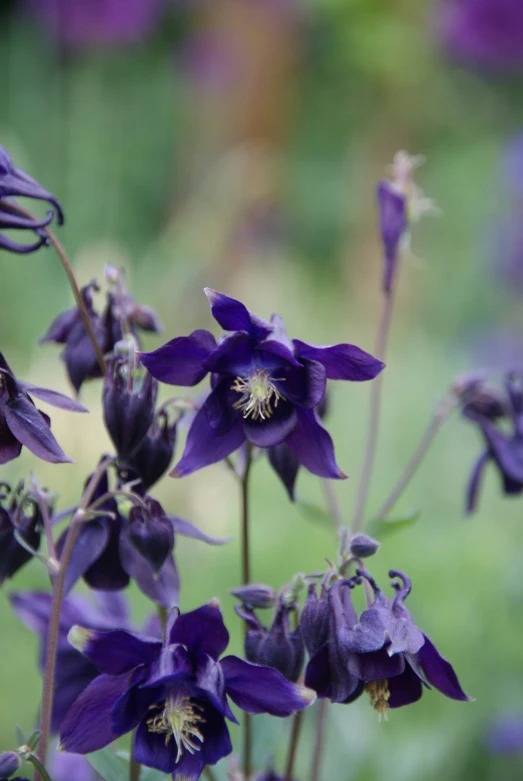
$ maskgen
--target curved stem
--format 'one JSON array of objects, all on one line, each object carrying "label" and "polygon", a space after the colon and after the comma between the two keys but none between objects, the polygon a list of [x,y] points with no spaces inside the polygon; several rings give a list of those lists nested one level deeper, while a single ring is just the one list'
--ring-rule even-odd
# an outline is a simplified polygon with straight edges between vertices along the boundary
[{"label": "curved stem", "polygon": [[290,741],[287,762],[285,770],[284,781],[292,781],[292,776],[297,750],[303,719],[303,710],[294,715]]},{"label": "curved stem", "polygon": [[[78,509],[75,513],[70,526],[68,530],[59,564],[59,569],[53,584],[51,611],[46,642],[40,729],[41,733],[39,742],[38,759],[42,766],[45,766],[51,722],[56,666],[56,661],[60,622],[60,615],[64,591],[65,579],[69,561],[87,508],[98,483],[112,460],[112,457],[103,460],[92,475],[83,495]],[[40,781],[40,773],[35,772],[35,781]]]},{"label": "curved stem", "polygon": [[[382,374],[379,374],[372,382],[370,413],[370,419],[363,467],[359,484],[351,530],[352,534],[358,533],[362,525],[375,456],[379,423],[382,382]],[[393,300],[393,291],[384,296],[375,352],[377,358],[383,360],[386,350],[387,340],[391,319]]]},{"label": "curved stem", "polygon": [[[70,261],[62,245],[52,231],[47,228],[41,228],[43,232],[59,257],[74,295],[85,328],[91,342],[102,374],[106,373],[106,363],[101,349],[96,339],[89,314],[76,280]],[[33,215],[18,204],[10,204],[11,207],[21,215],[31,220],[35,221],[37,219]]]},{"label": "curved stem", "polygon": [[320,769],[323,753],[326,725],[328,700],[324,698],[318,701],[317,710],[317,719],[315,739],[311,763],[310,781],[319,781],[320,775]]}]

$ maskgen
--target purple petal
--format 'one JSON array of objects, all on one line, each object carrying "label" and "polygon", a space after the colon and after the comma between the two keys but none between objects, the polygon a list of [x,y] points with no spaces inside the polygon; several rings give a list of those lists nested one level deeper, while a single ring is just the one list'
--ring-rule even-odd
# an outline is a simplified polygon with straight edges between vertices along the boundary
[{"label": "purple petal", "polygon": [[274,334],[268,339],[264,340],[260,346],[259,355],[261,363],[269,369],[284,364],[290,364],[298,369],[302,364],[295,356],[293,346],[290,340],[283,342],[280,340],[273,338]]},{"label": "purple petal", "polygon": [[485,451],[478,459],[473,469],[467,489],[466,513],[472,513],[476,509],[478,493],[479,491],[483,474],[484,468],[490,458],[490,454],[489,451]]},{"label": "purple petal", "polygon": [[138,353],[141,362],[154,378],[168,384],[183,386],[192,386],[197,384],[207,375],[207,369],[203,367],[203,363],[216,347],[216,342],[214,336],[206,330],[196,330],[188,336],[175,338],[151,353]]},{"label": "purple petal", "polygon": [[[109,538],[109,530],[107,524],[96,521],[88,521],[81,526],[68,563],[64,586],[64,594],[67,595],[74,585],[101,556],[107,545]],[[67,529],[58,540],[57,550],[60,557],[65,541]]]},{"label": "purple petal", "polygon": [[368,682],[380,679],[388,679],[402,674],[405,668],[405,660],[403,654],[399,654],[389,657],[385,649],[360,654],[356,653],[351,653],[348,658],[348,668],[350,673],[363,681]]},{"label": "purple petal", "polygon": [[248,713],[268,713],[275,716],[284,717],[303,709],[313,702],[316,695],[309,689],[290,682],[279,672],[272,668],[255,665],[233,656],[229,656],[220,661],[225,677],[227,693],[237,706]]},{"label": "purple petal", "polygon": [[302,465],[314,474],[324,478],[343,479],[347,477],[336,464],[332,439],[321,422],[316,410],[305,410],[297,409],[298,419],[298,424],[293,434],[285,441]]},{"label": "purple petal", "polygon": [[175,533],[203,541],[209,544],[216,545],[222,545],[228,543],[232,538],[217,538],[206,534],[190,522],[174,516],[167,516],[173,525]]},{"label": "purple petal", "polygon": [[30,401],[20,394],[9,402],[4,408],[6,422],[12,434],[36,456],[51,463],[62,463],[67,462],[72,463],[71,459],[67,457],[50,431],[49,418],[38,411]]},{"label": "purple petal", "polygon": [[[51,341],[60,344],[65,344],[72,327],[77,323],[80,316],[78,307],[75,306],[61,313],[55,318],[44,335],[39,341],[40,344]],[[89,310],[92,307],[88,303]]]},{"label": "purple petal", "polygon": [[109,744],[123,733],[113,727],[111,713],[113,707],[118,698],[122,696],[130,684],[132,673],[127,673],[117,676],[101,675],[93,681],[74,703],[68,712],[62,724],[60,735],[60,747],[66,751],[83,754],[98,750]]},{"label": "purple petal", "polygon": [[233,452],[238,449],[245,440],[241,419],[238,419],[231,429],[225,433],[219,434],[209,423],[205,404],[196,415],[189,431],[183,455],[181,459],[170,474],[175,477],[180,477],[188,475],[197,470],[225,459]]},{"label": "purple petal", "polygon": [[423,689],[422,683],[420,679],[408,664],[406,666],[404,672],[400,675],[388,679],[388,684],[390,695],[388,702],[389,707],[393,709],[407,705],[417,701],[421,698]]},{"label": "purple petal", "polygon": [[40,399],[55,407],[74,412],[88,412],[88,409],[77,401],[61,393],[48,389],[38,387],[28,383],[18,381],[18,385],[27,393]]},{"label": "purple petal", "polygon": [[171,629],[169,639],[170,644],[178,643],[185,646],[191,654],[205,654],[216,660],[221,656],[229,642],[229,634],[224,623],[218,601],[214,600],[193,611],[179,615]]},{"label": "purple petal", "polygon": [[424,635],[426,641],[418,653],[419,662],[428,681],[437,689],[448,697],[456,700],[467,701],[473,699],[466,695],[463,691],[451,664],[443,657],[439,653],[428,637]]},{"label": "purple petal", "polygon": [[7,424],[3,410],[0,409],[0,464],[5,464],[19,456],[22,448],[22,445],[11,432]]},{"label": "purple petal", "polygon": [[296,429],[298,420],[297,412],[293,405],[281,398],[275,407],[270,417],[264,420],[260,419],[255,420],[249,417],[243,419],[243,430],[246,438],[254,445],[261,448],[269,448],[284,442]]},{"label": "purple petal", "polygon": [[134,579],[142,592],[156,603],[166,608],[178,604],[179,596],[179,576],[172,555],[168,557],[158,572],[156,574],[150,564],[131,544],[123,533],[120,537],[119,549],[121,564],[129,576]]},{"label": "purple petal", "polygon": [[206,655],[200,658],[198,664],[196,674],[196,686],[202,697],[203,695],[221,715],[237,724],[239,723],[231,710],[227,699],[225,687],[225,679],[223,671],[219,662]]},{"label": "purple petal", "polygon": [[141,688],[151,689],[159,686],[172,688],[173,686],[179,688],[184,685],[189,679],[194,677],[193,661],[187,649],[180,645],[163,645],[160,652],[147,670],[147,676]]},{"label": "purple petal", "polygon": [[237,393],[231,389],[232,382],[230,377],[226,377],[219,382],[214,388],[205,401],[202,407],[205,411],[209,425],[218,434],[226,434],[234,425],[240,417],[240,412],[234,408],[234,404],[238,397]]},{"label": "purple petal", "polygon": [[[274,379],[275,385],[285,398],[302,408],[311,409],[319,404],[324,397],[326,388],[326,372],[324,366],[318,362],[305,359],[299,369],[293,368],[280,370],[279,377]],[[275,381],[281,377],[282,381]]]},{"label": "purple petal", "polygon": [[401,238],[407,227],[406,198],[394,189],[389,181],[381,181],[377,188],[377,196],[379,212],[380,231],[384,248],[385,262],[384,266],[383,287],[385,292],[389,293],[392,287],[396,268],[398,251]]},{"label": "purple petal", "polygon": [[242,332],[234,332],[224,336],[215,350],[213,351],[205,362],[205,366],[210,372],[219,374],[237,376],[244,376],[249,374],[255,365],[255,350],[253,342],[250,336]]},{"label": "purple petal", "polygon": [[312,657],[308,663],[305,674],[305,686],[316,691],[318,697],[322,698],[331,696],[331,690],[332,680],[329,653],[329,646],[325,643]]},{"label": "purple petal", "polygon": [[504,476],[519,483],[523,483],[523,462],[521,442],[519,437],[506,438],[492,423],[485,418],[480,418],[478,421],[486,441],[489,447],[491,455],[496,461]]},{"label": "purple petal", "polygon": [[[174,771],[176,764],[176,744],[173,738],[167,742],[164,734],[155,733],[149,730],[146,721],[142,720],[137,729],[134,741],[134,757],[136,762],[147,767],[152,767],[164,773],[169,774]],[[201,766],[200,775],[204,765],[203,760],[200,757]]]},{"label": "purple petal", "polygon": [[211,312],[214,318],[225,331],[245,331],[252,337],[257,340],[261,340],[267,337],[272,331],[272,326],[267,322],[255,316],[239,301],[229,297],[210,288],[205,288],[205,292],[211,305]]},{"label": "purple petal", "polygon": [[268,455],[269,461],[272,467],[281,480],[287,491],[291,500],[295,501],[295,484],[300,464],[295,455],[285,442],[268,449]]},{"label": "purple petal", "polygon": [[90,629],[75,625],[70,631],[68,637],[70,644],[78,650],[103,672],[112,675],[118,675],[127,672],[140,665],[150,665],[161,649],[161,643],[120,629],[112,630],[102,630]]},{"label": "purple petal", "polygon": [[385,364],[373,356],[354,345],[346,344],[339,344],[331,346],[317,346],[308,344],[294,338],[293,342],[297,356],[322,363],[326,370],[328,379],[338,380],[363,381],[372,379],[380,373],[385,366]]}]

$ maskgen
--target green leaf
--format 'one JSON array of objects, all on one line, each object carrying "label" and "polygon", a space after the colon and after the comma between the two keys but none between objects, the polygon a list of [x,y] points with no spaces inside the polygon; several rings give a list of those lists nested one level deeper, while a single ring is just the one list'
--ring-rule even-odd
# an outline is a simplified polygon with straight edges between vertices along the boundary
[{"label": "green leaf", "polygon": [[163,781],[167,778],[166,774],[165,774],[158,770],[151,768],[147,768],[142,766],[140,777],[140,781]]},{"label": "green leaf", "polygon": [[40,730],[35,730],[29,737],[27,741],[27,744],[31,750],[31,752],[35,750],[38,744],[40,737],[41,733]]},{"label": "green leaf", "polygon": [[15,730],[16,740],[18,744],[18,746],[21,746],[26,745],[26,739],[24,734],[20,726],[16,724]]},{"label": "green leaf", "polygon": [[396,518],[379,519],[375,519],[370,522],[365,532],[379,539],[390,534],[406,528],[412,525],[418,520],[421,515],[421,510],[416,510],[407,515]]},{"label": "green leaf", "polygon": [[86,758],[98,774],[106,781],[128,781],[128,771],[125,766],[110,749],[106,748],[86,755]]}]

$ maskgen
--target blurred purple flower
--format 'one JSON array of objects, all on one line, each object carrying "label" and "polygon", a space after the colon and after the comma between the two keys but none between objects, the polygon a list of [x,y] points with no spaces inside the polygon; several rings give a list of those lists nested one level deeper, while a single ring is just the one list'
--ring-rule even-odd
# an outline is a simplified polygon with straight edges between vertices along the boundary
[{"label": "blurred purple flower", "polygon": [[26,0],[26,6],[51,37],[57,40],[69,50],[87,49],[98,46],[129,45],[140,41],[150,34],[160,19],[167,0]]},{"label": "blurred purple flower", "polygon": [[515,713],[513,714],[506,714],[493,719],[487,729],[486,736],[486,744],[490,752],[497,755],[518,754],[523,754],[523,713]]},{"label": "blurred purple flower", "polygon": [[494,69],[511,69],[523,66],[523,3],[519,0],[440,0],[436,21],[436,25],[439,36],[450,53],[458,59],[470,65]]},{"label": "blurred purple flower", "polygon": [[48,762],[51,778],[55,781],[103,781],[101,777],[96,772],[87,759],[82,755],[70,753],[53,749]]}]

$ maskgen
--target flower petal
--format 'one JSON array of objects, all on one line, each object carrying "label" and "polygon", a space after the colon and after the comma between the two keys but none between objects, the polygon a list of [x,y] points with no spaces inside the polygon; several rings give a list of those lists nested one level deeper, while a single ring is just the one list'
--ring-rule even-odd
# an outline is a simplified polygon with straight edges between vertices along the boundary
[{"label": "flower petal", "polygon": [[27,447],[34,455],[48,462],[55,463],[73,462],[64,453],[50,430],[49,418],[37,410],[29,399],[20,394],[6,404],[4,408],[5,416],[8,427],[17,440]]},{"label": "flower petal", "polygon": [[151,353],[141,352],[137,353],[141,362],[153,377],[160,381],[169,384],[189,387],[197,384],[207,375],[207,369],[203,367],[203,363],[216,347],[216,341],[213,335],[205,330],[195,330],[188,336],[177,337]]},{"label": "flower petal", "polygon": [[275,716],[285,717],[310,705],[316,698],[315,693],[311,690],[290,682],[279,672],[272,668],[252,664],[234,656],[229,656],[221,660],[222,669],[225,675],[226,691],[236,705],[249,714],[268,713]]},{"label": "flower petal", "polygon": [[326,643],[311,657],[306,668],[305,677],[305,686],[316,691],[318,697],[322,698],[331,696],[332,679],[328,644]]},{"label": "flower petal", "polygon": [[301,464],[311,472],[321,477],[335,479],[343,479],[347,477],[336,464],[332,439],[322,424],[316,410],[305,410],[297,409],[298,419],[298,425],[286,442]]},{"label": "flower petal", "polygon": [[86,628],[77,625],[72,627],[68,635],[69,643],[84,655],[104,673],[111,675],[119,675],[143,664],[150,665],[155,657],[160,651],[162,646],[160,642],[119,629],[113,630],[99,630]]},{"label": "flower petal", "polygon": [[439,653],[436,648],[428,637],[424,635],[426,641],[418,653],[419,663],[428,681],[437,689],[448,697],[456,700],[467,701],[474,699],[467,695],[463,691],[451,664],[443,657]]},{"label": "flower petal", "polygon": [[410,666],[406,665],[403,673],[397,676],[388,679],[388,686],[390,694],[388,702],[388,706],[393,709],[407,705],[417,701],[421,698],[423,690],[422,682]]},{"label": "flower petal", "polygon": [[178,643],[185,646],[191,654],[198,654],[207,655],[216,660],[225,650],[229,642],[229,634],[225,626],[218,601],[214,600],[195,610],[179,615],[172,626],[169,637],[169,645]]},{"label": "flower petal", "polygon": [[185,476],[204,467],[220,461],[224,459],[240,447],[245,440],[241,418],[225,433],[219,433],[210,425],[204,404],[195,417],[189,431],[183,455],[181,459],[170,474],[175,477]]},{"label": "flower petal", "polygon": [[478,418],[479,424],[486,441],[489,447],[491,455],[495,460],[503,475],[516,482],[523,483],[523,461],[521,445],[521,440],[517,435],[511,438],[504,436],[490,421],[485,418]]},{"label": "flower petal", "polygon": [[221,545],[226,544],[233,538],[217,538],[206,534],[190,522],[174,516],[167,516],[173,526],[175,533],[188,537],[200,540],[212,545]]},{"label": "flower petal", "polygon": [[0,464],[4,464],[18,457],[22,449],[22,445],[11,432],[8,426],[2,410],[0,410]]},{"label": "flower petal", "polygon": [[27,393],[38,398],[55,407],[69,411],[86,413],[89,410],[83,405],[77,401],[59,392],[52,390],[35,386],[29,383],[18,381],[18,385]]},{"label": "flower petal", "polygon": [[137,729],[134,741],[134,758],[136,762],[147,767],[155,768],[163,773],[170,774],[175,770],[177,749],[174,739],[166,741],[165,734],[150,731],[145,720],[141,720]]},{"label": "flower petal", "polygon": [[[99,521],[89,521],[82,524],[75,542],[67,568],[64,586],[64,594],[67,595],[74,585],[101,556],[109,541],[109,529],[107,524]],[[67,533],[67,529],[61,536],[57,544],[57,552],[61,556]]]},{"label": "flower petal", "polygon": [[109,744],[123,733],[113,728],[111,713],[113,707],[118,698],[124,694],[130,684],[132,672],[117,676],[101,675],[93,681],[74,703],[68,712],[62,724],[60,735],[60,748],[66,751],[83,754],[98,750]]},{"label": "flower petal", "polygon": [[254,445],[261,448],[265,448],[272,447],[281,443],[288,439],[288,438],[296,428],[298,419],[295,407],[284,399],[280,399],[269,418],[255,420],[250,417],[243,418],[243,430],[246,438]]},{"label": "flower petal", "polygon": [[380,679],[388,679],[398,675],[402,674],[405,668],[405,660],[403,654],[397,654],[390,657],[384,649],[377,651],[359,654],[355,653],[351,653],[348,658],[348,668],[350,673],[363,681],[368,682]]},{"label": "flower petal", "polygon": [[272,331],[272,326],[267,322],[254,315],[246,308],[244,304],[237,300],[229,297],[210,288],[204,288],[205,292],[211,305],[211,312],[214,318],[225,331],[245,331],[252,337],[257,340],[261,340],[267,337]]},{"label": "flower petal", "polygon": [[306,359],[299,368],[285,367],[278,372],[278,381],[274,378],[274,383],[283,396],[291,402],[305,409],[311,409],[319,404],[325,395],[326,385],[326,371],[322,364],[316,361]]},{"label": "flower petal", "polygon": [[338,380],[363,381],[372,379],[380,373],[385,366],[383,362],[356,346],[344,343],[330,346],[321,346],[311,345],[296,339],[293,339],[295,350],[298,357],[320,362],[325,367],[328,379]]},{"label": "flower petal", "polygon": [[120,560],[123,568],[130,577],[135,581],[142,592],[156,603],[166,608],[178,604],[179,596],[179,577],[173,556],[171,554],[156,574],[151,565],[134,547],[123,532],[120,536],[119,546]]},{"label": "flower petal", "polygon": [[300,465],[299,461],[293,452],[288,446],[286,442],[268,448],[268,455],[269,461],[272,467],[281,480],[287,491],[291,501],[295,501],[295,483]]},{"label": "flower petal", "polygon": [[220,341],[217,347],[209,356],[206,360],[204,365],[210,372],[223,375],[240,376],[244,376],[249,374],[255,365],[255,349],[253,341],[249,335],[242,332],[234,332],[224,336]]},{"label": "flower petal", "polygon": [[488,450],[481,454],[474,467],[470,478],[467,490],[466,513],[472,513],[476,509],[478,494],[480,487],[483,474],[484,468],[490,458],[490,454]]}]

